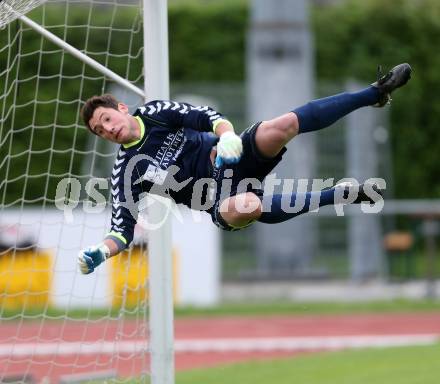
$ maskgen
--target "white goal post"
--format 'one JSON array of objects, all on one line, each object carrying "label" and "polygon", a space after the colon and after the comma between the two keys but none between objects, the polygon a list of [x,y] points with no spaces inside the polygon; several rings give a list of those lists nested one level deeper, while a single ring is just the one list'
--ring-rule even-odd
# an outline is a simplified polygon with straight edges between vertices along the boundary
[{"label": "white goal post", "polygon": [[[168,217],[159,230],[151,231],[149,238],[150,242],[149,248],[150,262],[150,326],[151,330],[150,335],[151,373],[152,384],[174,384],[174,358],[173,345],[174,341],[173,316],[172,262],[171,255],[171,222]],[[169,99],[169,70],[168,45],[167,0],[144,0],[144,62],[145,74],[144,78],[146,99]],[[152,205],[153,212],[149,210],[149,215],[154,216],[158,219],[152,222],[160,222],[162,217],[168,215],[165,205]]]},{"label": "white goal post", "polygon": [[[5,56],[5,68],[0,68],[0,84],[5,92],[0,97],[1,105],[0,150],[2,155],[0,171],[4,168],[5,172],[1,174],[7,180],[1,180],[0,194],[3,198],[1,209],[2,215],[7,208],[18,208],[18,214],[11,214],[19,224],[28,203],[42,201],[41,215],[49,216],[49,205],[54,202],[54,197],[48,195],[50,181],[46,181],[45,195],[32,200],[26,198],[26,188],[33,177],[28,171],[32,165],[31,153],[50,152],[47,180],[53,175],[50,163],[55,161],[52,154],[63,152],[55,150],[53,133],[51,147],[34,151],[30,148],[21,153],[29,153],[27,168],[23,170],[24,186],[22,197],[17,200],[7,198],[10,177],[12,184],[17,178],[12,177],[13,160],[22,154],[12,152],[14,130],[15,112],[9,112],[13,108],[27,108],[28,102],[18,102],[19,93],[26,89],[26,81],[34,81],[34,76],[21,79],[19,73],[21,61],[34,54],[39,72],[35,75],[35,86],[36,104],[44,106],[52,103],[57,105],[53,109],[57,116],[62,114],[61,109],[72,101],[56,100],[39,101],[38,91],[44,94],[43,81],[52,76],[45,74],[41,56],[46,53],[54,53],[53,49],[42,50],[45,43],[41,42],[39,51],[23,50],[23,53],[13,54],[15,48],[19,51],[26,42],[22,35],[14,34],[6,25],[20,22],[63,50],[59,72],[60,81],[58,95],[62,93],[63,79],[70,80],[78,75],[63,74],[63,63],[68,60],[78,60],[104,77],[102,91],[107,91],[108,79],[127,91],[145,100],[169,98],[168,51],[167,0],[139,0],[139,18],[143,20],[143,32],[144,90],[138,88],[140,78],[138,74],[129,79],[109,68],[107,55],[96,52],[89,54],[73,46],[66,41],[70,29],[74,30],[76,25],[70,25],[63,30],[63,20],[52,28],[60,33],[51,31],[24,15],[33,10],[38,11],[38,7],[58,6],[63,1],[45,0],[24,1],[20,0],[2,0],[0,4],[0,33],[8,34],[9,44],[6,48],[0,46],[0,54]],[[148,351],[150,355],[150,375],[152,384],[174,384],[173,286],[171,247],[171,223],[167,219],[164,225],[148,234],[149,276],[149,305],[148,324],[149,330]],[[113,10],[108,14],[111,20],[105,31],[111,35],[112,30],[122,32],[115,15],[119,10],[130,5],[134,8],[132,2],[117,0],[112,2],[95,0],[91,2],[97,7],[113,6]],[[41,125],[35,117],[38,113],[35,106],[32,121],[20,130],[31,135],[31,145],[37,134],[39,128],[44,129],[51,125]],[[126,73],[128,75],[136,53],[133,49],[127,54],[115,53],[112,58],[116,61],[127,56]],[[154,205],[148,216],[159,217],[166,215],[164,208]],[[11,254],[14,261],[18,259],[17,252],[18,247],[8,245],[1,254]],[[93,82],[98,77],[89,75],[83,66],[82,74]],[[67,21],[71,6],[66,0],[64,15]],[[80,97],[85,96],[83,80],[77,79],[81,84],[79,93]],[[91,151],[78,150],[75,155],[88,155]],[[88,2],[81,0],[71,0],[72,5]],[[90,148],[99,150],[96,140]],[[127,37],[130,47],[134,44],[131,37]],[[0,224],[7,227],[10,223],[0,220]],[[88,28],[84,33],[88,40],[90,34]],[[9,295],[6,291],[0,293],[3,297]],[[74,146],[78,121],[75,125]],[[111,158],[110,154],[103,154],[104,158]],[[89,20],[92,14],[89,4]],[[12,366],[13,362],[9,361],[5,364]],[[100,55],[106,60],[97,60]],[[44,10],[42,20],[47,16]],[[122,31],[128,35],[129,29]],[[108,46],[112,44],[110,35]],[[48,303],[44,309],[48,313]],[[27,317],[25,309],[22,316]],[[71,151],[73,159],[75,149]],[[95,26],[104,30],[103,26]],[[80,103],[85,100],[75,100]],[[1,309],[2,314],[6,311]]]}]

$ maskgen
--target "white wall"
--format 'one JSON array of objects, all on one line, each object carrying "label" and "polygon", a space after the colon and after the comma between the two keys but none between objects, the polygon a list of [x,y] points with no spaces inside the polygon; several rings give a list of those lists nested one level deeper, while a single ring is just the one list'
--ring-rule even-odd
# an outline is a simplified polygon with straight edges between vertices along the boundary
[{"label": "white wall", "polygon": [[[184,206],[180,211],[184,219],[182,223],[175,219],[173,221],[173,243],[180,257],[179,274],[179,280],[178,301],[182,304],[199,305],[203,306],[218,303],[220,296],[221,264],[220,253],[220,231],[212,222],[208,214],[191,211]],[[200,220],[193,220],[193,214],[200,216]]]}]

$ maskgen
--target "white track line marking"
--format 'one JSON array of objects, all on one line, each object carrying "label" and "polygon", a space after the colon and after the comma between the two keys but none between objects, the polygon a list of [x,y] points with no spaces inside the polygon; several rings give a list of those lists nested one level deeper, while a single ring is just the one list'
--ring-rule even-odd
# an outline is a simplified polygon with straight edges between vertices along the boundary
[{"label": "white track line marking", "polygon": [[[382,348],[400,346],[431,345],[440,342],[440,335],[434,334],[427,334],[423,335],[375,335],[312,337],[249,338],[203,339],[175,340],[174,349],[176,353],[199,353],[222,352],[263,352],[284,351],[323,350],[357,349],[362,348]],[[70,355],[109,354],[134,354],[148,351],[148,343],[144,341],[106,341],[87,343],[87,342],[27,343],[4,344],[0,345],[0,358],[9,357],[53,355],[59,356]]]}]

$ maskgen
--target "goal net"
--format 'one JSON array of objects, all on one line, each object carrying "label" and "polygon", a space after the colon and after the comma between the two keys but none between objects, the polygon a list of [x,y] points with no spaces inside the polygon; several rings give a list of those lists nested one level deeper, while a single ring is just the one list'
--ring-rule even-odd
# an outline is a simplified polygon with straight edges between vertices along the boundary
[{"label": "goal net", "polygon": [[24,15],[100,64],[131,83],[143,89],[143,14],[142,1],[120,0],[65,0],[29,1],[5,0],[0,2],[0,308],[0,381],[60,382],[130,377],[143,377],[150,372],[148,348],[149,330],[147,304],[149,299],[147,285],[148,261],[145,255],[145,234],[141,227],[137,229],[134,247],[99,267],[93,274],[85,276],[79,273],[76,263],[78,250],[100,241],[108,230],[111,214],[105,202],[110,197],[109,177],[117,148],[88,133],[79,117],[82,104],[91,95],[111,92],[133,107],[143,101],[140,97],[74,56],[36,31],[22,20]]},{"label": "goal net", "polygon": [[23,15],[27,13],[33,9],[46,1],[47,0],[33,0],[29,1],[17,0],[10,0],[6,1],[2,0],[0,3],[0,27],[1,27],[11,22],[16,19],[21,15]]}]

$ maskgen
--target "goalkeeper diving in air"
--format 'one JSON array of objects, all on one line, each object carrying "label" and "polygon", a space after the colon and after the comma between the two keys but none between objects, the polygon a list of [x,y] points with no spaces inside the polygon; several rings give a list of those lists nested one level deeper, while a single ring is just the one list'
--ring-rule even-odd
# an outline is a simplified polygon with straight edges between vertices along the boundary
[{"label": "goalkeeper diving in air", "polygon": [[[411,66],[405,63],[395,67],[368,87],[357,92],[340,94],[312,101],[274,119],[256,123],[237,136],[231,122],[210,107],[196,107],[189,104],[162,100],[151,101],[140,107],[131,115],[126,104],[117,101],[112,95],[94,96],[87,100],[81,111],[85,123],[89,130],[102,138],[121,145],[111,175],[112,210],[111,229],[101,243],[80,251],[78,261],[81,272],[85,274],[93,272],[95,268],[108,258],[117,254],[129,246],[133,238],[139,202],[146,193],[162,194],[191,208],[206,211],[219,228],[229,231],[244,228],[257,221],[270,224],[283,222],[303,213],[309,212],[321,206],[341,204],[347,201],[345,197],[356,189],[356,197],[350,202],[357,203],[366,202],[373,204],[382,199],[382,192],[377,185],[358,185],[342,183],[321,191],[264,196],[261,184],[265,178],[282,159],[286,144],[297,135],[322,129],[329,126],[352,111],[368,106],[383,107],[391,101],[391,92],[407,83],[411,76]],[[283,209],[286,199],[293,207],[296,201],[304,201],[303,208],[295,212]],[[240,182],[247,179],[257,180],[260,184]],[[310,202],[318,200],[316,206]],[[211,180],[209,187],[205,180]]]}]

